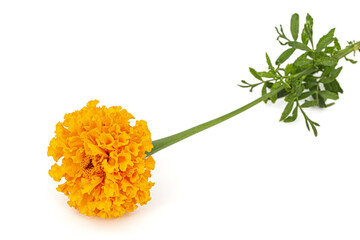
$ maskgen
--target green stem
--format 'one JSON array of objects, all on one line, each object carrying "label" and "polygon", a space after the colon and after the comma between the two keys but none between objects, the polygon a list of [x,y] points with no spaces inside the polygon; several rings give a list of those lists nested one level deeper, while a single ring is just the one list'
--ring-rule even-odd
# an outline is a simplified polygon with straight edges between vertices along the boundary
[{"label": "green stem", "polygon": [[335,55],[338,59],[342,59],[341,58],[346,56],[347,55],[352,52],[354,52],[360,49],[360,41],[358,42],[357,42],[348,46],[345,48],[337,52],[337,54]]},{"label": "green stem", "polygon": [[147,153],[147,156],[153,155],[155,153],[169,146],[189,137],[193,135],[209,128],[220,123],[237,115],[241,113],[263,101],[280,92],[285,88],[281,86],[278,88],[247,104],[229,113],[217,118],[204,123],[179,133],[160,139],[156,140],[152,142],[154,147],[151,152]]}]

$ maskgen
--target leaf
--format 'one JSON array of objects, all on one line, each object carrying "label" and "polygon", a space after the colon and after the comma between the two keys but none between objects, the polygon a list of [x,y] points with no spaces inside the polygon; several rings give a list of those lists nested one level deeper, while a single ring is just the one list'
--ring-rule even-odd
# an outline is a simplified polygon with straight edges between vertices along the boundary
[{"label": "leaf", "polygon": [[341,50],[341,47],[339,42],[337,38],[334,38],[334,46],[337,50]]},{"label": "leaf", "polygon": [[298,42],[294,41],[290,41],[289,40],[288,45],[296,49],[298,49],[309,52],[313,51],[308,47],[308,46],[303,43]]},{"label": "leaf", "polygon": [[309,76],[305,78],[305,85],[304,83],[305,88],[309,89],[318,85],[317,78],[312,76]]},{"label": "leaf", "polygon": [[307,53],[304,53],[295,60],[294,64],[296,67],[300,67],[301,68],[305,66],[312,65],[313,60],[307,58]]},{"label": "leaf", "polygon": [[277,65],[279,65],[283,63],[294,53],[295,49],[296,48],[290,48],[288,49],[281,54],[278,58],[275,63]]},{"label": "leaf", "polygon": [[298,106],[296,106],[293,111],[292,114],[292,116],[286,118],[286,119],[283,121],[287,123],[292,122],[296,120],[298,115]]},{"label": "leaf", "polygon": [[316,47],[316,51],[319,51],[326,47],[331,43],[334,41],[334,36],[335,28],[334,28],[330,30],[327,34],[320,38],[320,39]]},{"label": "leaf", "polygon": [[333,102],[331,103],[326,105],[326,107],[329,107],[335,104],[335,102]]},{"label": "leaf", "polygon": [[309,39],[307,35],[305,29],[305,25],[304,28],[302,32],[301,39],[302,37],[302,43],[306,45],[308,44]]},{"label": "leaf", "polygon": [[294,64],[287,64],[287,66],[285,68],[285,75],[292,75],[296,73],[297,71],[297,66],[296,68]]},{"label": "leaf", "polygon": [[292,15],[291,19],[291,23],[290,28],[292,36],[295,42],[297,40],[299,31],[299,15],[296,13]]},{"label": "leaf", "polygon": [[[262,88],[262,96],[266,94],[267,94],[267,88],[265,83]],[[268,99],[266,99],[265,98],[264,103],[267,103]]]},{"label": "leaf", "polygon": [[326,84],[330,83],[335,80],[336,80],[336,79],[340,73],[342,69],[342,67],[340,67],[330,72],[327,76],[323,77],[321,77],[320,82]]},{"label": "leaf", "polygon": [[[274,90],[281,86],[281,83],[279,82],[277,82],[273,84],[271,89]],[[270,99],[272,103],[275,103],[277,99],[277,94],[275,94],[271,96]]]},{"label": "leaf", "polygon": [[268,66],[269,70],[270,70],[275,73],[275,70],[267,53],[266,54],[266,59]]},{"label": "leaf", "polygon": [[302,85],[301,85],[295,89],[295,95],[296,97],[300,96],[305,89],[306,88]]},{"label": "leaf", "polygon": [[306,101],[305,99],[305,101],[301,106],[301,107],[306,108],[314,106],[318,104],[319,103],[315,100],[311,101]]},{"label": "leaf", "polygon": [[308,13],[306,17],[306,24],[308,24],[311,28],[312,30],[313,24],[313,19],[309,13]]},{"label": "leaf", "polygon": [[309,119],[305,118],[305,121],[307,129],[310,131],[309,122],[308,124],[308,120]]},{"label": "leaf", "polygon": [[332,67],[336,65],[338,61],[338,59],[334,57],[324,56],[316,59],[315,60],[316,64],[319,65]]},{"label": "leaf", "polygon": [[312,129],[315,136],[317,137],[318,133],[316,128],[315,125],[315,124],[319,125],[317,123],[310,121],[310,124]]},{"label": "leaf", "polygon": [[348,61],[353,64],[356,64],[358,62],[356,60],[350,59],[346,57],[344,57],[346,61]]},{"label": "leaf", "polygon": [[308,98],[309,97],[316,92],[316,90],[312,90],[312,91],[303,92],[298,98],[298,100],[302,100]]},{"label": "leaf", "polygon": [[295,94],[294,93],[291,93],[287,94],[284,100],[287,102],[290,102],[295,100]]},{"label": "leaf", "polygon": [[275,78],[275,74],[272,72],[257,72],[259,76],[263,78],[263,77],[266,78]]},{"label": "leaf", "polygon": [[282,113],[280,120],[281,121],[282,121],[289,115],[293,108],[294,102],[295,101],[290,101],[286,106],[283,112]]},{"label": "leaf", "polygon": [[319,94],[324,98],[328,99],[337,100],[339,97],[337,93],[331,92],[326,90],[324,91],[320,91]]},{"label": "leaf", "polygon": [[332,83],[324,84],[325,89],[330,91],[332,92],[339,93],[343,93],[343,90],[337,80],[333,80],[335,81],[330,82]]},{"label": "leaf", "polygon": [[306,23],[304,27],[305,32],[313,47],[313,18],[308,14],[307,13],[306,19]]},{"label": "leaf", "polygon": [[250,67],[249,70],[252,75],[256,78],[261,81],[264,81],[262,79],[254,69]]}]

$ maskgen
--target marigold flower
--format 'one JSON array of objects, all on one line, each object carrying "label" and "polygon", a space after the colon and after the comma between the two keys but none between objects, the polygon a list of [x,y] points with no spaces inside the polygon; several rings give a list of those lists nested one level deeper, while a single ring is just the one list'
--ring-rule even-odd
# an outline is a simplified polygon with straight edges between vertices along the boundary
[{"label": "marigold flower", "polygon": [[49,169],[49,174],[54,180],[59,182],[64,178],[65,182],[58,186],[57,190],[64,193],[69,198],[68,205],[77,209],[81,213],[90,216],[96,215],[103,218],[120,217],[127,211],[132,212],[140,205],[144,205],[151,199],[150,190],[154,183],[149,181],[155,162],[151,156],[146,157],[146,152],[150,152],[153,147],[150,132],[145,121],[136,121],[134,126],[130,126],[130,120],[135,118],[122,107],[96,107],[99,101],[94,100],[87,103],[87,106],[78,111],[65,115],[64,120],[56,125],[55,137],[51,140],[48,150],[48,156],[52,156],[56,163]]}]

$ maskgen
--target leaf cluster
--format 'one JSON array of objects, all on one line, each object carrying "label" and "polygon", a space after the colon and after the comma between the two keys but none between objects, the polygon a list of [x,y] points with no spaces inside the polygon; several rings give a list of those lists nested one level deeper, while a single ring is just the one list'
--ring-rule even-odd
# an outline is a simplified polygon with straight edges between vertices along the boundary
[{"label": "leaf cluster", "polygon": [[[275,28],[278,34],[277,39],[279,43],[287,48],[276,60],[274,65],[266,52],[266,60],[268,67],[268,71],[257,71],[253,68],[249,68],[250,72],[259,82],[253,83],[249,83],[243,80],[239,86],[245,88],[250,88],[250,92],[256,87],[262,85],[262,96],[280,87],[284,88],[280,92],[265,100],[265,104],[270,100],[273,104],[280,98],[284,98],[287,104],[281,115],[280,121],[288,122],[292,122],[296,120],[299,112],[303,115],[308,131],[312,130],[316,137],[319,124],[311,120],[305,112],[305,108],[315,107],[326,108],[333,105],[343,91],[337,79],[343,67],[337,67],[338,62],[341,57],[352,63],[356,63],[356,61],[345,57],[348,52],[343,50],[349,49],[355,52],[355,42],[349,42],[349,46],[342,50],[338,39],[334,36],[335,28],[332,29],[318,40],[315,46],[313,38],[313,18],[307,13],[305,24],[300,32],[299,15],[295,13],[292,15],[290,23],[290,31],[291,37],[287,37],[281,24],[279,28]],[[295,52],[300,53],[292,63],[287,63],[289,59]]]}]

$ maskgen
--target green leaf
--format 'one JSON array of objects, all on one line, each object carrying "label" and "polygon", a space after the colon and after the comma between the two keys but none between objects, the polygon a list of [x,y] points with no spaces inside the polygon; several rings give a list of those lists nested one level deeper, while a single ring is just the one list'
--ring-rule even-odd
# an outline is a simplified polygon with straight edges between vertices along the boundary
[{"label": "green leaf", "polygon": [[301,85],[295,89],[295,95],[296,97],[300,96],[305,89],[304,85]]},{"label": "green leaf", "polygon": [[306,24],[308,24],[312,30],[313,26],[313,19],[309,13],[308,13],[306,17]]},{"label": "green leaf", "polygon": [[254,69],[250,67],[249,70],[252,75],[256,78],[261,81],[264,81],[262,79]]},{"label": "green leaf", "polygon": [[313,47],[313,18],[308,14],[307,13],[306,19],[306,23],[304,27],[305,32]]},{"label": "green leaf", "polygon": [[308,120],[309,119],[305,118],[305,121],[307,129],[310,131],[309,122],[308,124]]},{"label": "green leaf", "polygon": [[331,103],[326,105],[326,107],[329,107],[335,104],[335,102],[333,102]]},{"label": "green leaf", "polygon": [[330,30],[327,34],[320,38],[320,39],[316,47],[316,51],[319,51],[326,47],[331,43],[334,41],[334,36],[335,28],[334,28]]},{"label": "green leaf", "polygon": [[[281,86],[281,83],[279,82],[277,82],[273,84],[271,89],[274,90]],[[277,94],[275,94],[271,96],[270,99],[272,103],[275,103],[277,99]]]},{"label": "green leaf", "polygon": [[317,78],[312,76],[308,76],[305,78],[305,82],[304,84],[305,88],[309,89],[313,87],[316,87],[318,85]]},{"label": "green leaf", "polygon": [[306,33],[305,28],[304,26],[304,28],[301,35],[302,41],[303,44],[307,45],[309,40],[309,39]]},{"label": "green leaf", "polygon": [[297,71],[297,67],[294,66],[294,64],[287,64],[287,66],[285,68],[285,73],[286,77],[288,75],[292,75],[296,73]]},{"label": "green leaf", "polygon": [[296,106],[293,111],[292,114],[292,116],[286,118],[286,119],[283,121],[287,123],[292,122],[296,120],[298,115],[298,106]]},{"label": "green leaf", "polygon": [[303,54],[296,59],[294,63],[295,66],[298,67],[302,68],[309,65],[312,65],[313,61],[313,60],[307,58],[307,54],[309,53],[305,53]]},{"label": "green leaf", "polygon": [[348,61],[353,64],[356,64],[358,62],[356,60],[350,59],[346,57],[344,57],[346,61]]},{"label": "green leaf", "polygon": [[266,78],[274,78],[277,76],[272,72],[257,72],[259,76],[263,78],[263,77]]},{"label": "green leaf", "polygon": [[343,93],[343,90],[337,80],[335,80],[327,84],[324,84],[325,89],[332,92],[339,93]]},{"label": "green leaf", "polygon": [[288,93],[290,94],[286,95],[285,99],[283,99],[287,102],[290,102],[295,100],[295,94],[293,93]]},{"label": "green leaf", "polygon": [[[267,88],[265,83],[262,88],[262,96],[266,94],[267,94]],[[267,103],[268,99],[265,99],[264,102]]]},{"label": "green leaf", "polygon": [[317,124],[319,127],[319,124],[318,124],[314,122],[310,121],[310,124],[312,129],[315,136],[319,135],[318,134],[317,130],[315,126]]},{"label": "green leaf", "polygon": [[290,28],[292,36],[295,42],[297,40],[299,31],[299,15],[296,13],[292,15],[291,19],[291,23]]},{"label": "green leaf", "polygon": [[294,41],[290,41],[289,40],[288,45],[296,49],[299,49],[304,51],[311,52],[312,50],[306,45],[302,43]]},{"label": "green leaf", "polygon": [[327,76],[323,77],[321,77],[320,82],[325,84],[330,83],[335,80],[336,80],[336,79],[340,73],[342,69],[342,67],[340,67],[330,72]]},{"label": "green leaf", "polygon": [[266,54],[266,59],[268,66],[269,70],[270,70],[275,73],[275,70],[267,53]]},{"label": "green leaf", "polygon": [[334,57],[322,56],[324,57],[322,57],[315,59],[316,64],[319,65],[332,67],[336,65],[338,61],[338,59]]},{"label": "green leaf", "polygon": [[294,102],[295,101],[290,101],[286,106],[283,112],[282,113],[280,120],[281,121],[282,121],[289,115],[293,108]]},{"label": "green leaf", "polygon": [[304,100],[306,101],[301,105],[301,107],[306,108],[314,106],[318,104],[318,101],[314,100],[312,101],[308,101]]},{"label": "green leaf", "polygon": [[302,100],[307,98],[314,94],[316,91],[317,90],[313,90],[311,91],[303,92],[298,98],[298,100]]},{"label": "green leaf", "polygon": [[324,91],[320,91],[319,93],[323,98],[328,99],[337,100],[339,97],[337,93],[331,92],[326,90]]},{"label": "green leaf", "polygon": [[337,50],[341,50],[341,47],[339,42],[337,38],[334,38],[334,46]]},{"label": "green leaf", "polygon": [[283,63],[292,55],[295,50],[295,48],[290,48],[288,49],[281,54],[278,58],[275,63],[277,65],[279,65]]}]

